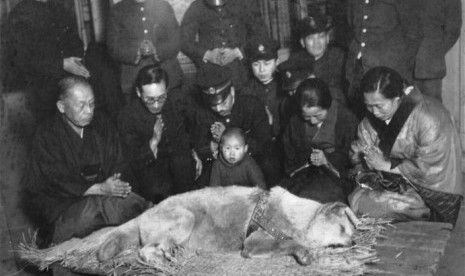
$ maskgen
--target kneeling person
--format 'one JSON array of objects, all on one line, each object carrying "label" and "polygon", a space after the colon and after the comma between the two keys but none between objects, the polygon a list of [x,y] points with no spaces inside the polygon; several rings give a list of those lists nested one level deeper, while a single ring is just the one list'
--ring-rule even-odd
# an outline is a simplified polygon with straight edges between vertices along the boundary
[{"label": "kneeling person", "polygon": [[266,185],[264,176],[260,168],[253,158],[247,153],[248,147],[246,143],[246,135],[241,129],[232,127],[225,130],[222,135],[220,143],[221,152],[217,160],[214,161],[210,180],[210,186],[230,186],[234,185],[258,187],[262,189],[266,189]]},{"label": "kneeling person", "polygon": [[157,65],[149,65],[139,71],[136,81],[137,98],[133,100],[123,109],[118,120],[118,127],[122,137],[124,154],[131,162],[134,173],[141,184],[141,195],[152,202],[156,203],[173,194],[185,192],[193,189],[196,175],[200,175],[202,165],[200,160],[192,149],[190,138],[187,131],[185,120],[172,97],[174,91],[167,92],[169,79],[166,72]]},{"label": "kneeling person", "polygon": [[64,79],[59,83],[60,93],[57,105],[59,112],[39,127],[34,138],[29,171],[26,179],[27,191],[26,196],[27,206],[33,217],[40,220],[40,229],[48,233],[49,242],[59,243],[74,237],[83,237],[102,227],[119,225],[135,217],[144,211],[150,205],[144,199],[132,191],[131,185],[136,186],[124,161],[117,132],[108,121],[94,113],[95,101],[93,91],[89,83],[82,77],[72,76]]}]

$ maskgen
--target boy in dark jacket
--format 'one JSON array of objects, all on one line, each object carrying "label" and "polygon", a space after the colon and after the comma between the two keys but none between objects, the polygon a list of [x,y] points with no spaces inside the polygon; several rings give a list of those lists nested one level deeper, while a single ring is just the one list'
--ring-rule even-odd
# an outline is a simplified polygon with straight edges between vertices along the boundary
[{"label": "boy in dark jacket", "polygon": [[248,148],[246,141],[245,133],[239,128],[232,127],[225,130],[222,136],[220,143],[221,152],[213,164],[210,180],[210,186],[230,186],[235,185],[257,187],[262,189],[266,189],[266,185],[264,176],[260,168],[253,158],[247,153]]}]

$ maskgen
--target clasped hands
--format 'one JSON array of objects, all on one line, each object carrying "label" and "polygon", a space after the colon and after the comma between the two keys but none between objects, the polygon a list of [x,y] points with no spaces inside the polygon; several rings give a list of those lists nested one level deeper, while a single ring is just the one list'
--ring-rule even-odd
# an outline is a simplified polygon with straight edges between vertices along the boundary
[{"label": "clasped hands", "polygon": [[309,160],[310,164],[311,164],[318,167],[324,165],[328,165],[328,162],[324,153],[323,150],[317,149],[312,149],[312,154],[311,152]]},{"label": "clasped hands", "polygon": [[97,195],[113,196],[118,197],[126,198],[131,191],[131,187],[129,183],[124,181],[120,179],[121,175],[120,173],[116,173],[111,176],[107,178],[104,182],[95,184],[90,187],[84,194],[84,196]]},{"label": "clasped hands", "polygon": [[364,157],[363,157],[369,169],[377,170],[382,171],[390,171],[391,163],[389,160],[386,160],[383,153],[377,146],[371,145],[372,146],[368,146],[364,147],[363,151]]},{"label": "clasped hands", "polygon": [[218,149],[222,134],[226,128],[224,124],[220,122],[215,122],[211,125],[210,129],[213,139],[210,144],[210,147],[213,157],[216,159],[218,155]]},{"label": "clasped hands", "polygon": [[230,63],[236,59],[242,59],[243,57],[242,53],[241,52],[238,48],[216,48],[212,50],[207,50],[204,56],[204,62],[208,62],[222,66],[226,65]]}]

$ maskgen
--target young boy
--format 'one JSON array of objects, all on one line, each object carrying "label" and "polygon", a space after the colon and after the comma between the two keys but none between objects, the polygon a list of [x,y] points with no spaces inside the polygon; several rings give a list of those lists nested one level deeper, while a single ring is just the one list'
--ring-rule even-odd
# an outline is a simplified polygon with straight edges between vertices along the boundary
[{"label": "young boy", "polygon": [[330,38],[329,32],[332,26],[330,18],[326,16],[317,13],[302,20],[299,27],[300,41],[303,50],[298,52],[292,53],[287,61],[281,64],[278,69],[283,72],[291,69],[295,70],[297,68],[311,76],[321,79],[329,86],[332,98],[341,104],[346,106],[346,100],[344,92],[345,87],[343,74],[345,58],[345,53],[338,47],[329,46]]},{"label": "young boy", "polygon": [[239,128],[232,127],[226,129],[223,133],[221,138],[220,145],[221,150],[217,160],[214,161],[210,178],[210,186],[230,186],[234,185],[245,186],[258,187],[262,189],[266,189],[266,185],[264,176],[260,168],[253,158],[247,153],[248,148],[246,141],[245,133]]},{"label": "young boy", "polygon": [[248,43],[245,50],[254,78],[249,81],[241,91],[241,95],[250,95],[259,98],[265,106],[268,115],[269,123],[271,127],[272,136],[277,137],[281,131],[279,112],[279,107],[283,97],[279,92],[279,85],[278,85],[274,75],[279,61],[278,54],[279,45],[277,41],[267,38],[258,38]]}]

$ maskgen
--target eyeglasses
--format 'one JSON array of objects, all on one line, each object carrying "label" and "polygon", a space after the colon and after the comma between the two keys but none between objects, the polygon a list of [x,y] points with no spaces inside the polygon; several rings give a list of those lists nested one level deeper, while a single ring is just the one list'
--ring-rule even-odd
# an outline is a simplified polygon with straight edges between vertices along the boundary
[{"label": "eyeglasses", "polygon": [[158,104],[164,103],[167,99],[167,94],[164,94],[164,95],[157,97],[143,97],[142,100],[145,104],[152,105],[156,103],[160,103]]}]

